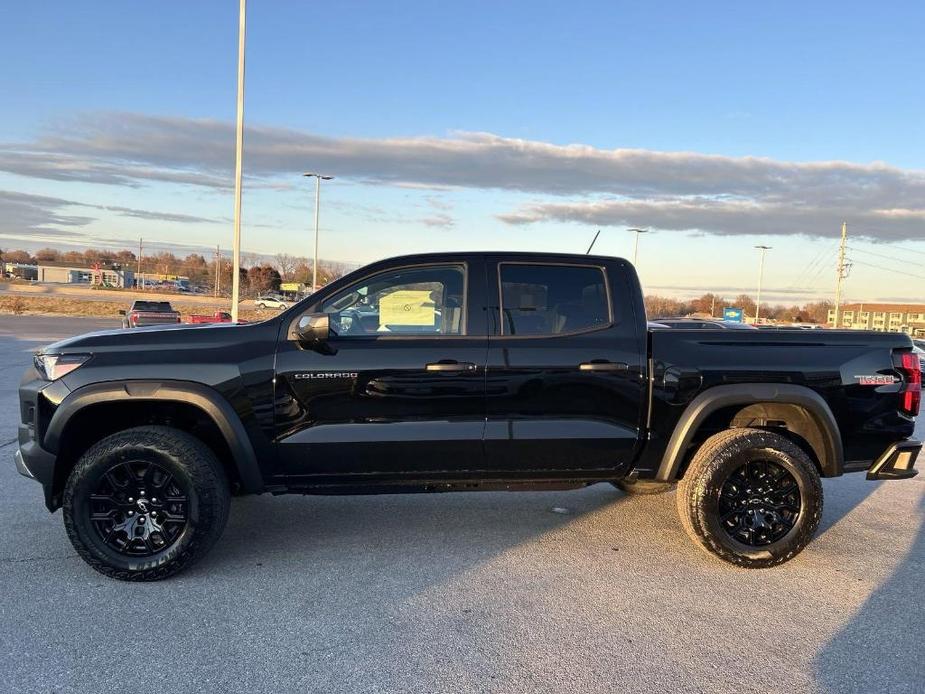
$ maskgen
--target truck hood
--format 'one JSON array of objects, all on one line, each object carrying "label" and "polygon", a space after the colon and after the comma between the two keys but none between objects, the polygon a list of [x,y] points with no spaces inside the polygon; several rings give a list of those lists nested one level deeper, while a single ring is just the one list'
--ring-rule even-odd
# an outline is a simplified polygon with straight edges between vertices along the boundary
[{"label": "truck hood", "polygon": [[[229,333],[219,332],[228,330],[245,331],[261,324],[257,323],[236,324],[230,323],[205,323],[203,324],[174,324],[154,325],[128,329],[121,328],[98,331],[67,338],[45,346],[38,350],[39,353],[76,353],[97,351],[101,349],[110,350],[161,348],[173,344],[191,344],[202,341],[213,342],[217,339],[227,339]],[[240,332],[235,332],[236,336],[243,337]]]}]

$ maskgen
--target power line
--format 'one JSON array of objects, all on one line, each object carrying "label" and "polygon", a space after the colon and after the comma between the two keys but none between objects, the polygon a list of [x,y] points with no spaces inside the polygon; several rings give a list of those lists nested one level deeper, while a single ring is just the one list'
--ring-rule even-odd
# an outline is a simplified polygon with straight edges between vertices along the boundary
[{"label": "power line", "polygon": [[854,260],[853,263],[861,265],[886,271],[888,272],[925,280],[925,275],[920,275],[902,271],[896,269],[862,261]]},{"label": "power line", "polygon": [[907,259],[898,258],[882,254],[866,249],[858,248],[853,246],[848,248],[857,252],[871,255],[888,260],[896,262],[906,263]]},{"label": "power line", "polygon": [[[899,247],[892,244],[887,244],[900,251],[918,254],[921,255],[925,255],[925,250],[919,250],[906,247]],[[884,234],[888,233],[881,230],[872,229],[874,230],[868,229],[860,232],[862,235],[866,233],[874,233]]]},{"label": "power line", "polygon": [[829,263],[833,260],[831,249],[823,249],[807,270],[805,276],[800,278],[800,284],[792,286],[795,288],[807,288],[812,287],[824,269],[829,268]]},{"label": "power line", "polygon": [[823,248],[799,271],[792,282],[787,288],[798,288],[803,282],[804,277],[808,275],[819,261],[826,249]]},{"label": "power line", "polygon": [[823,271],[830,267],[829,263],[832,259],[831,255],[824,258],[823,262],[820,263],[815,271],[809,278],[807,282],[807,288],[811,288],[820,277]]}]

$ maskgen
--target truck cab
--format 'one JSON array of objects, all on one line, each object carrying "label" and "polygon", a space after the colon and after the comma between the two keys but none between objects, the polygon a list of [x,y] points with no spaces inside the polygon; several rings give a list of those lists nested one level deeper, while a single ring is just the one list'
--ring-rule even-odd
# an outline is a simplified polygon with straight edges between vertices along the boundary
[{"label": "truck cab", "polygon": [[[420,256],[369,268],[368,273],[324,294],[285,318],[286,340],[280,341],[277,353],[278,442],[280,455],[296,484],[315,484],[330,477],[357,474],[368,478],[371,469],[391,477],[430,475],[445,479],[468,471],[491,476],[523,478],[610,472],[631,464],[644,424],[647,369],[645,354],[645,319],[633,270],[625,261],[597,257],[457,254],[434,257]],[[321,341],[306,343],[298,338],[300,321],[327,322],[328,334]]]}]

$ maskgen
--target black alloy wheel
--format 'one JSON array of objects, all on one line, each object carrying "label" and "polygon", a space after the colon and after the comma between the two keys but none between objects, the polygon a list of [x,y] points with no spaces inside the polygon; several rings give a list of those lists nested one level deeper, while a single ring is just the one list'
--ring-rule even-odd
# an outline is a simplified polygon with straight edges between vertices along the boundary
[{"label": "black alloy wheel", "polygon": [[150,556],[171,546],[182,534],[188,525],[189,495],[178,480],[165,468],[153,462],[137,460],[116,464],[104,474],[88,505],[90,520],[100,537],[107,546],[124,555],[136,557]]},{"label": "black alloy wheel", "polygon": [[759,460],[745,463],[731,473],[721,488],[719,502],[720,521],[724,530],[731,538],[748,546],[759,547],[774,543],[786,536],[796,525],[802,506],[800,491],[797,481],[784,467],[770,460]]}]

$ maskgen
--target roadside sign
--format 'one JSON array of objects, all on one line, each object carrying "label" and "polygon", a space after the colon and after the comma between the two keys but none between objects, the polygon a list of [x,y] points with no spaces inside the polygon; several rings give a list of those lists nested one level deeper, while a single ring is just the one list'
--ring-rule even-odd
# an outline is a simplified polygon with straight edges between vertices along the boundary
[{"label": "roadside sign", "polygon": [[742,308],[726,307],[723,311],[723,320],[742,323],[744,310]]}]

